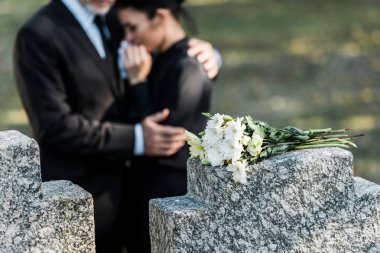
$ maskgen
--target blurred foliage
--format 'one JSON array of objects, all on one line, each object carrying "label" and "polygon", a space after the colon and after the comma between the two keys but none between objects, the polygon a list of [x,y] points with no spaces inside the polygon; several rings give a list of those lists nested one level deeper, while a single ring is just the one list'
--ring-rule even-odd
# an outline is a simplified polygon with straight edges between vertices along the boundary
[{"label": "blurred foliage", "polygon": [[[271,125],[281,127],[292,125],[302,128],[350,128],[352,133],[364,133],[365,137],[355,139],[360,148],[352,150],[355,158],[355,174],[380,183],[380,146],[377,142],[380,134],[379,114],[380,110],[380,89],[376,86],[380,85],[380,5],[378,0],[364,0],[360,1],[348,0],[315,1],[311,0],[189,0],[187,6],[198,24],[200,32],[199,37],[211,41],[220,51],[223,58],[223,67],[214,88],[212,111],[235,115],[251,115],[261,120],[268,121]],[[30,135],[26,117],[21,107],[14,84],[12,72],[12,46],[17,29],[38,8],[48,1],[44,0],[1,0],[0,5],[0,130],[9,129],[17,129]]]}]

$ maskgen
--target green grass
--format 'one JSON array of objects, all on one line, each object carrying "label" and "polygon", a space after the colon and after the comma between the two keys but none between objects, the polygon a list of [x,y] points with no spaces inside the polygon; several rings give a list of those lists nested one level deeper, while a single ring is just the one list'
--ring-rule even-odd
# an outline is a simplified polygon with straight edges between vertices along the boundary
[{"label": "green grass", "polygon": [[[353,133],[365,133],[364,137],[356,140],[359,147],[353,151],[355,162],[355,174],[380,183],[380,147],[378,143],[380,132],[380,102],[378,98],[380,94],[380,7],[378,0],[363,0],[359,2],[352,0],[339,1],[287,0],[269,0],[265,1],[253,0],[188,0],[188,7],[198,24],[200,31],[199,37],[210,41],[221,51],[223,58],[223,66],[217,82],[214,86],[212,111],[236,115],[251,115],[279,127],[293,125],[303,128],[350,128]],[[12,45],[16,31],[29,15],[47,1],[43,0],[1,0],[0,5],[0,130],[9,129],[17,129],[25,133],[30,134],[14,85],[11,60]]]},{"label": "green grass", "polygon": [[27,124],[27,120],[22,108],[15,88],[12,70],[12,55],[13,45],[16,33],[19,28],[26,19],[46,1],[38,0],[23,0],[19,1],[3,0],[0,3],[0,130],[9,129],[16,129],[30,135],[30,130]]}]

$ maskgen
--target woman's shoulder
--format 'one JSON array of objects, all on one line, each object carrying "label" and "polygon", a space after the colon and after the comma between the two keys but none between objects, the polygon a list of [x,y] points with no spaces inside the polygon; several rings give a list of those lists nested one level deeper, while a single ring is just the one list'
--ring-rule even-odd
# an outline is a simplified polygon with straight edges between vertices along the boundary
[{"label": "woman's shoulder", "polygon": [[[162,58],[161,64],[165,65],[164,69],[170,69],[170,75],[174,75],[183,79],[191,78],[195,81],[200,81],[205,82],[209,81],[209,79],[203,65],[198,62],[196,58],[189,56],[187,52],[188,50],[189,38],[185,38],[175,43],[170,49],[165,52]],[[167,64],[163,64],[164,61]]]},{"label": "woman's shoulder", "polygon": [[203,78],[208,79],[207,74],[202,64],[200,64],[194,57],[190,57],[186,52],[186,55],[182,55],[184,56],[179,59],[177,66],[178,68],[176,69],[180,71],[183,73],[195,74]]}]

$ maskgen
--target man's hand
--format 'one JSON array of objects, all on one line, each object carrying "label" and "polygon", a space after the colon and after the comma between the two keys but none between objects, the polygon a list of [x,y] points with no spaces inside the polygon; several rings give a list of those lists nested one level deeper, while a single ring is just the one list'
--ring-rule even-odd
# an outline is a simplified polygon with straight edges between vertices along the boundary
[{"label": "man's hand", "polygon": [[218,73],[219,69],[218,61],[216,56],[215,51],[211,44],[205,41],[204,41],[192,38],[194,39],[190,39],[189,44],[188,55],[197,59],[199,63],[201,63],[206,71],[208,76],[210,79],[214,79]]},{"label": "man's hand", "polygon": [[178,151],[185,143],[185,138],[184,129],[180,127],[174,127],[157,124],[167,118],[169,114],[169,109],[165,109],[162,111],[149,116],[145,117],[141,124],[142,125],[144,142],[144,154],[148,156],[168,156],[172,155]]},{"label": "man's hand", "polygon": [[130,45],[124,50],[123,55],[123,62],[126,69],[128,73],[128,77],[132,85],[145,81],[151,69],[152,63],[152,58],[151,56],[143,45]]}]

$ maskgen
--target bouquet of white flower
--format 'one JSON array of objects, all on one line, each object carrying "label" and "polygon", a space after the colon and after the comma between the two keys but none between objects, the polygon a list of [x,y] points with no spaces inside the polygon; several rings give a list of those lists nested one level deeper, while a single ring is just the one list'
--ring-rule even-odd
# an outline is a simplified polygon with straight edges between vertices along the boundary
[{"label": "bouquet of white flower", "polygon": [[333,130],[331,128],[302,130],[296,127],[290,126],[280,129],[269,126],[267,123],[253,119],[249,116],[234,119],[231,116],[219,114],[212,115],[208,113],[203,114],[209,118],[205,131],[199,134],[200,137],[190,132],[186,131],[186,135],[187,141],[190,146],[190,155],[194,158],[198,158],[206,165],[219,166],[226,165],[228,171],[231,171],[233,180],[244,184],[247,182],[247,172],[248,164],[256,163],[273,155],[283,153],[290,150],[311,148],[330,147],[340,147],[344,148],[357,147],[350,139],[359,135],[353,136],[346,135],[347,129]]}]

